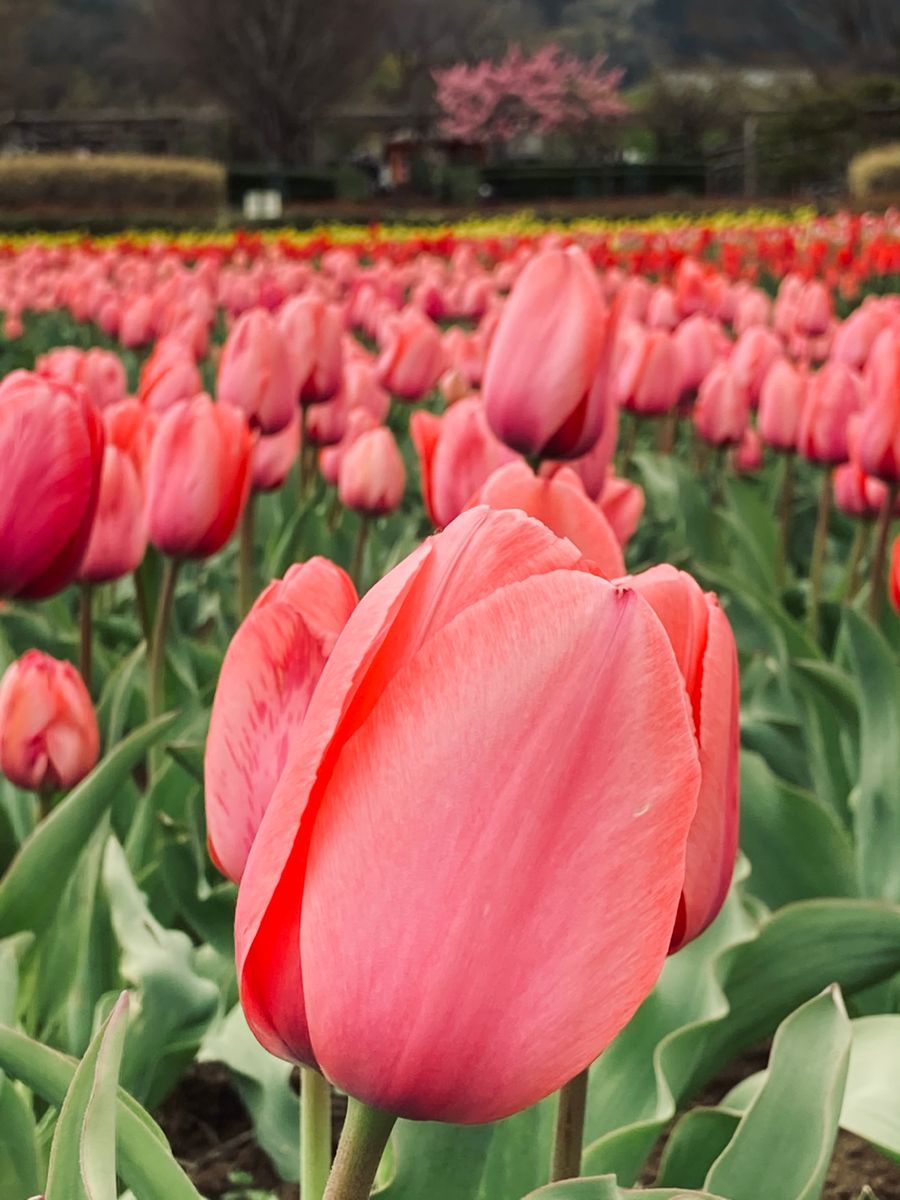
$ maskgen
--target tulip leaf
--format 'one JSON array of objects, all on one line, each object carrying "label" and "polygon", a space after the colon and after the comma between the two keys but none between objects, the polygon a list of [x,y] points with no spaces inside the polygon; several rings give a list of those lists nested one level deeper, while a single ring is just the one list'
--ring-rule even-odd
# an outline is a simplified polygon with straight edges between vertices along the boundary
[{"label": "tulip leaf", "polygon": [[[116,1139],[118,1155],[118,1171],[124,1183],[142,1200],[201,1200],[199,1194],[174,1159],[162,1132],[136,1101],[120,1087],[116,1120]],[[76,1061],[29,1038],[16,1030],[0,1025],[0,1068],[12,1078],[19,1080],[50,1104],[61,1108],[78,1066]]]},{"label": "tulip leaf", "polygon": [[656,1179],[656,1186],[703,1187],[709,1169],[731,1140],[740,1121],[740,1113],[723,1107],[698,1107],[690,1110],[681,1117],[667,1140]]},{"label": "tulip leaf", "polygon": [[849,1061],[851,1041],[851,1026],[838,988],[830,988],[785,1019],[775,1036],[766,1081],[742,1118],[732,1139],[710,1169],[703,1186],[732,1200],[756,1200],[763,1194],[770,1200],[816,1200],[821,1194],[836,1138]]},{"label": "tulip leaf", "polygon": [[107,678],[97,708],[98,723],[105,731],[106,746],[116,746],[121,739],[128,722],[129,709],[140,671],[146,658],[146,643],[142,641],[132,652],[121,660]]},{"label": "tulip leaf", "polygon": [[123,993],[106,1022],[93,1039],[84,1057],[75,1070],[59,1115],[52,1144],[45,1200],[116,1200],[116,1123],[118,1076],[127,1025],[128,995]]},{"label": "tulip leaf", "polygon": [[167,715],[145,725],[133,733],[107,756],[38,827],[22,846],[0,884],[0,937],[24,930],[39,932],[47,928],[56,910],[62,892],[57,882],[68,878],[95,828],[110,807],[129,773],[151,746],[158,742],[173,725],[175,716]]},{"label": "tulip leaf", "polygon": [[31,1107],[22,1094],[10,1080],[0,1075],[0,1195],[12,1197],[24,1197],[36,1194],[40,1189],[40,1157],[38,1147],[36,1126]]},{"label": "tulip leaf", "polygon": [[[491,1125],[478,1125],[463,1127],[433,1123],[398,1121],[391,1138],[394,1172],[388,1183],[372,1194],[379,1200],[416,1200],[427,1195],[430,1200],[462,1200],[479,1196],[486,1155],[495,1131]],[[504,1191],[504,1196],[513,1195]]]},{"label": "tulip leaf", "polygon": [[713,1078],[724,1065],[774,1031],[783,1018],[836,980],[847,994],[868,987],[900,970],[900,908],[862,900],[809,900],[788,905],[766,920],[755,937],[735,925],[735,909],[730,905],[704,935],[670,960],[655,991],[592,1069],[584,1167],[589,1173],[614,1172],[625,1182],[635,1179],[652,1145],[677,1108]]},{"label": "tulip leaf", "polygon": [[900,1162],[900,1112],[897,1101],[897,1082],[900,1077],[900,1014],[886,1014],[861,1018],[852,1022],[853,1038],[845,1099],[841,1115],[841,1126],[869,1142],[888,1157]]},{"label": "tulip leaf", "polygon": [[530,1193],[524,1200],[725,1200],[706,1192],[666,1188],[658,1189],[623,1189],[618,1186],[615,1175],[589,1178],[578,1178],[548,1185]]},{"label": "tulip leaf", "polygon": [[861,731],[859,787],[853,808],[860,886],[864,895],[900,902],[900,856],[896,853],[900,840],[900,736],[900,668],[890,647],[880,631],[853,610],[848,609],[844,616],[851,660],[857,680],[860,702]]},{"label": "tulip leaf", "polygon": [[254,1124],[257,1142],[270,1158],[283,1180],[292,1182],[298,1179],[299,1155],[299,1098],[291,1085],[292,1065],[266,1052],[250,1031],[241,1008],[238,1004],[205,1038],[197,1057],[200,1062],[222,1062],[232,1073],[235,1086]]},{"label": "tulip leaf", "polygon": [[793,901],[829,896],[852,897],[856,892],[854,850],[849,836],[832,813],[811,794],[784,783],[773,774],[761,757],[751,753],[741,755],[741,847],[752,865],[747,887],[770,908],[775,909]]},{"label": "tulip leaf", "polygon": [[203,786],[204,780],[204,764],[205,742],[195,742],[179,741],[170,743],[167,747],[167,752],[175,762],[185,770],[191,777]]}]

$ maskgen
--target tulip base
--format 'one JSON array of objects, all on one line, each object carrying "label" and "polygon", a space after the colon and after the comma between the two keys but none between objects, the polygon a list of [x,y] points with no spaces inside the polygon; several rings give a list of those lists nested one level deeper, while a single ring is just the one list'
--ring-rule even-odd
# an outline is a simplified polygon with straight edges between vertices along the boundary
[{"label": "tulip base", "polygon": [[586,1069],[560,1089],[551,1170],[550,1181],[555,1182],[580,1176],[587,1099],[588,1073]]},{"label": "tulip base", "polygon": [[319,1072],[311,1068],[302,1067],[300,1090],[300,1170],[301,1197],[305,1200],[322,1200],[331,1167],[332,1130],[331,1123],[331,1089],[329,1084]]},{"label": "tulip base", "polygon": [[325,1200],[368,1200],[379,1165],[396,1119],[394,1115],[369,1107],[350,1097],[346,1120],[325,1194]]}]

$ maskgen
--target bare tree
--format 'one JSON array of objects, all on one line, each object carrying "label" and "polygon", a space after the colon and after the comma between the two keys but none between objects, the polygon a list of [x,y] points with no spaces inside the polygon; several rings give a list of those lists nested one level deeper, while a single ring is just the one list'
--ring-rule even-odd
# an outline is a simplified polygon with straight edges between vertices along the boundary
[{"label": "bare tree", "polygon": [[325,108],[345,97],[372,64],[378,48],[375,34],[383,11],[382,0],[151,0],[161,39],[203,89],[227,109],[247,140],[273,161],[284,165],[307,158],[311,129]]}]

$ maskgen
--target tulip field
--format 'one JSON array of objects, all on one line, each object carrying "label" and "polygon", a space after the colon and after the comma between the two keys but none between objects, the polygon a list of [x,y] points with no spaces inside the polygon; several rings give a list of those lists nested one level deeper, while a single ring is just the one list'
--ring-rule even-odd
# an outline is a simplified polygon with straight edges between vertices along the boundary
[{"label": "tulip field", "polygon": [[29,237],[0,242],[0,1200],[599,1200],[900,1200],[900,536],[900,213],[822,216],[800,211],[550,226],[523,216],[444,228],[369,227],[184,236]]}]

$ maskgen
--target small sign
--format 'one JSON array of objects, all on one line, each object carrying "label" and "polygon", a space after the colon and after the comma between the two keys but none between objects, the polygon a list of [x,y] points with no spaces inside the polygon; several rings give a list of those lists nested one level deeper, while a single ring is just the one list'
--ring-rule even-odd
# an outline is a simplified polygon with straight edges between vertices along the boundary
[{"label": "small sign", "polygon": [[243,193],[243,216],[249,220],[277,220],[281,218],[283,213],[283,204],[281,192],[275,189],[254,189]]}]

